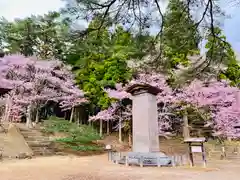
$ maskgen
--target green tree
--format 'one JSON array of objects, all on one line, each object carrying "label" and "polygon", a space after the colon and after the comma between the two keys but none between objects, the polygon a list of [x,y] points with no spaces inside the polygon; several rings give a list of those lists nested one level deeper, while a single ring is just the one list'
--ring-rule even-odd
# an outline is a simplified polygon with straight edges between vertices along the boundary
[{"label": "green tree", "polygon": [[0,23],[1,25],[1,40],[2,48],[8,49],[9,53],[21,53],[27,56],[30,56],[34,54],[34,47],[36,43],[35,41],[36,35],[34,31],[36,30],[32,19],[31,18],[27,18],[22,20],[18,19],[13,22],[8,22],[7,20],[3,19],[2,19]]},{"label": "green tree", "polygon": [[11,53],[20,53],[26,56],[36,55],[44,59],[54,58],[63,59],[68,49],[68,39],[69,24],[65,21],[63,22],[60,17],[60,14],[56,12],[50,12],[42,16],[34,16],[28,17],[24,19],[17,19],[12,22],[7,21],[5,18],[0,21],[1,26],[0,31],[1,48],[7,49]]},{"label": "green tree", "polygon": [[228,68],[224,71],[221,73],[220,73],[219,77],[222,79],[227,79],[231,81],[231,85],[235,86],[240,87],[240,68],[239,64],[235,63],[228,65]]},{"label": "green tree", "polygon": [[[125,82],[131,77],[131,72],[127,65],[127,61],[138,52],[135,47],[134,39],[132,35],[128,32],[124,30],[121,26],[117,26],[112,32],[109,31],[109,27],[106,25],[99,31],[95,31],[91,32],[83,39],[79,42],[75,44],[72,53],[69,57],[68,61],[74,64],[77,77],[77,82],[81,88],[85,91],[90,99],[91,99],[92,107],[97,106],[103,108],[109,107],[110,100],[107,96],[103,89],[104,87],[108,86],[112,86],[116,83]],[[89,28],[93,28],[98,26],[100,22],[97,17],[89,24]],[[79,54],[76,56],[73,54]]]},{"label": "green tree", "polygon": [[[211,32],[209,32],[207,38],[207,42],[205,46],[206,50],[207,50],[206,54],[206,58],[210,61],[211,59],[211,65],[217,65],[221,64],[226,66],[237,63],[236,62],[236,57],[234,51],[229,43],[227,42],[226,37],[227,36],[224,36],[221,29],[216,27],[214,30],[215,34],[214,37]],[[210,29],[209,31],[211,31]]]},{"label": "green tree", "polygon": [[[211,35],[214,33],[209,32],[207,38],[207,42],[205,46],[206,50],[207,50],[206,55],[207,62],[209,63],[208,68],[209,71],[216,74],[217,73],[213,70],[216,69],[216,66],[220,66],[220,72],[217,72],[218,77],[221,79],[226,79],[230,80],[232,85],[235,86],[239,86],[240,84],[240,67],[237,61],[235,53],[231,45],[227,42],[225,34],[224,36],[220,28],[216,28],[214,29],[215,33],[214,32],[215,36]],[[223,69],[222,67],[226,68],[226,70],[221,70]]]},{"label": "green tree", "polygon": [[52,58],[63,59],[66,55],[69,47],[69,40],[68,35],[70,28],[70,23],[66,21],[63,21],[61,16],[60,13],[56,12],[49,12],[49,13],[42,16],[40,16],[36,17],[36,23],[38,28],[38,32],[37,41],[38,42],[36,50],[37,55],[41,57],[43,59],[47,59]]},{"label": "green tree", "polygon": [[193,21],[189,11],[188,10],[188,5],[185,1],[177,0],[170,0],[167,9],[166,13],[164,17],[164,25],[162,37],[162,41],[164,48],[164,55],[168,58],[167,62],[170,67],[174,67],[180,64],[187,65],[188,61],[187,56],[189,55],[198,53],[199,51],[198,45],[201,39],[199,32],[195,25],[195,22]]}]

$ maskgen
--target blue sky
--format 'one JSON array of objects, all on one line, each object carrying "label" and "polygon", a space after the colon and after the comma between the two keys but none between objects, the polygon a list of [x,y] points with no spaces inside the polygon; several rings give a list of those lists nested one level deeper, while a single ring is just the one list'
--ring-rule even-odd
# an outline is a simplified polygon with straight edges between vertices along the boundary
[{"label": "blue sky", "polygon": [[[64,4],[61,0],[0,0],[0,16],[3,16],[9,20],[13,20],[15,18],[23,18],[32,14],[43,14],[49,12],[47,11],[57,10],[65,5]],[[240,6],[236,6],[233,4],[223,4],[222,6],[227,9],[227,13],[231,15],[231,18],[225,20],[224,25],[224,32],[227,36],[228,40],[232,45],[236,52],[240,54]]]},{"label": "blue sky", "polygon": [[240,54],[240,5],[230,4],[223,6],[227,9],[227,13],[231,16],[230,18],[225,20],[224,25],[224,32],[227,37],[228,41],[232,44],[233,48]]}]

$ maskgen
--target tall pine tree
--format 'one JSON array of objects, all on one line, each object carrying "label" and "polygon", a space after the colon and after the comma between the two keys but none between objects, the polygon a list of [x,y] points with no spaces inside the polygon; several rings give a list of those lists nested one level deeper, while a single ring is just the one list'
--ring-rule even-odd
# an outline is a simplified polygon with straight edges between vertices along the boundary
[{"label": "tall pine tree", "polygon": [[188,62],[187,55],[199,52],[198,45],[201,39],[198,29],[196,27],[188,9],[188,5],[184,1],[178,0],[170,0],[167,9],[164,19],[164,27],[162,37],[162,41],[164,48],[164,53],[168,60],[168,65],[171,65],[171,67],[175,67],[179,64],[185,64]]}]

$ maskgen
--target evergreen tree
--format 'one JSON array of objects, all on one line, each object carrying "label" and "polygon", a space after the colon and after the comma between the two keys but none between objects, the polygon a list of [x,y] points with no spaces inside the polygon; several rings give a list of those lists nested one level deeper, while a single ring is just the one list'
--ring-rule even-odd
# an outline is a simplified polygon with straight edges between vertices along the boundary
[{"label": "evergreen tree", "polygon": [[212,65],[217,65],[221,64],[227,66],[236,63],[236,57],[234,51],[229,43],[227,42],[226,37],[227,36],[224,36],[220,28],[216,27],[214,30],[215,34],[215,36],[213,36],[210,29],[207,38],[207,42],[205,47],[207,50],[206,54],[206,58],[209,60],[211,60]]},{"label": "evergreen tree", "polygon": [[[110,32],[107,25],[103,25],[105,26],[98,31],[91,32],[80,42],[76,44],[73,54],[77,52],[78,56],[70,56],[69,61],[75,64],[75,70],[77,77],[77,82],[82,89],[87,93],[87,95],[91,101],[92,108],[98,107],[105,108],[109,106],[110,100],[107,96],[103,88],[107,86],[112,86],[116,83],[123,83],[131,77],[131,72],[127,65],[127,61],[133,56],[135,55],[136,50],[133,36],[128,32],[124,30],[122,26],[117,26],[113,32]],[[93,28],[98,27],[100,22],[97,17],[90,23],[88,28]],[[77,57],[79,59],[76,61]]]},{"label": "evergreen tree", "polygon": [[168,62],[171,67],[174,67],[180,63],[181,64],[185,64],[188,62],[187,55],[195,53],[199,51],[198,45],[201,39],[198,29],[195,26],[195,24],[189,11],[188,10],[187,5],[184,1],[178,0],[170,0],[167,9],[164,19],[164,27],[162,37],[162,42],[164,46],[164,55],[169,59]]}]

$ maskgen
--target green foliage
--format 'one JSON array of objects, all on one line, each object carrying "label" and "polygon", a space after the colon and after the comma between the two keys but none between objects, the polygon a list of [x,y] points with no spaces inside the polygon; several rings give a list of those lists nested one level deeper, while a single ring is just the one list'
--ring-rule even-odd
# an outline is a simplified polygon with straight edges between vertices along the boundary
[{"label": "green foliage", "polygon": [[42,16],[34,16],[28,17],[24,19],[17,19],[11,23],[5,19],[0,20],[1,29],[0,27],[0,40],[1,48],[7,49],[9,53],[20,53],[27,56],[37,55],[43,59],[54,58],[63,59],[65,54],[63,54],[67,52],[67,47],[66,42],[68,37],[67,34],[69,30],[69,25],[67,22],[63,22],[60,18],[60,14],[57,12],[50,12]]},{"label": "green foliage", "polygon": [[[107,86],[113,86],[117,83],[124,83],[131,78],[131,71],[127,64],[127,60],[131,59],[132,57],[141,56],[142,54],[138,52],[137,46],[135,42],[136,40],[133,35],[126,31],[120,26],[118,26],[110,33],[107,26],[104,26],[100,31],[96,31],[90,32],[84,40],[80,42],[76,50],[79,54],[78,60],[74,63],[77,83],[78,83],[80,88],[84,90],[86,94],[91,101],[92,108],[97,106],[103,109],[109,107],[110,101],[103,89]],[[89,28],[95,28],[99,26],[99,21],[97,17],[90,23]],[[69,61],[73,62],[71,59]]]},{"label": "green foliage", "polygon": [[202,108],[200,109],[196,107],[189,104],[181,103],[177,104],[182,107],[185,107],[175,112],[177,116],[183,117],[184,114],[187,113],[189,122],[191,125],[191,123],[200,122],[205,122],[211,120],[210,110],[206,108]]},{"label": "green foliage", "polygon": [[235,86],[240,87],[240,66],[236,63],[232,63],[234,64],[230,64],[226,70],[219,75],[219,78],[222,79],[227,79],[231,81],[231,85]]},{"label": "green foliage", "polygon": [[101,150],[102,148],[98,145],[97,145],[92,142],[100,139],[102,139],[101,138],[98,133],[95,129],[87,125],[84,125],[78,126],[75,124],[63,119],[55,117],[50,117],[50,119],[45,121],[44,123],[44,127],[43,131],[47,133],[55,133],[60,132],[66,134],[66,137],[56,139],[55,141],[60,143],[64,145],[66,147],[79,151],[92,151]]},{"label": "green foliage", "polygon": [[215,37],[213,34],[211,30],[209,30],[209,34],[207,38],[207,42],[205,46],[205,47],[207,50],[206,56],[208,60],[209,59],[210,59],[212,64],[215,65],[223,64],[224,65],[230,65],[236,63],[236,57],[234,51],[231,46],[226,40],[226,37],[222,34],[222,30],[221,29],[216,27],[214,30]]},{"label": "green foliage", "polygon": [[164,49],[164,55],[168,58],[168,62],[169,68],[173,68],[180,64],[187,66],[189,61],[186,55],[190,55],[194,53],[199,53],[198,45],[201,39],[200,35],[197,28],[195,26],[191,16],[188,10],[187,5],[184,1],[176,0],[170,0],[167,9],[167,11],[164,17],[164,26],[162,38]]},{"label": "green foliage", "polygon": [[73,146],[75,145],[65,145],[65,148],[69,148],[76,151],[81,151],[85,152],[94,151],[101,151],[104,149],[102,147],[90,145],[83,145],[85,146],[81,145],[75,146],[77,145]]},{"label": "green foliage", "polygon": [[166,65],[170,66],[167,68],[177,68],[178,65],[188,66],[189,65],[189,61],[186,55],[185,54],[175,53],[169,49],[167,50],[165,50],[165,55],[168,59],[169,57],[169,63]]},{"label": "green foliage", "polygon": [[75,124],[71,123],[68,121],[62,118],[54,117],[56,116],[51,116],[49,119],[49,120],[44,121],[44,127],[43,132],[48,133],[60,132],[64,133],[68,133],[70,129],[75,128],[76,126]]},{"label": "green foliage", "polygon": [[223,65],[228,68],[217,75],[221,79],[227,79],[231,81],[231,85],[235,86],[239,86],[240,84],[240,67],[237,62],[235,53],[230,44],[226,41],[226,37],[223,34],[221,29],[219,28],[214,28],[215,36],[213,36],[211,31],[209,30],[210,31],[208,36],[206,45],[205,47],[207,50],[206,56],[208,60],[211,60],[211,65]]}]

